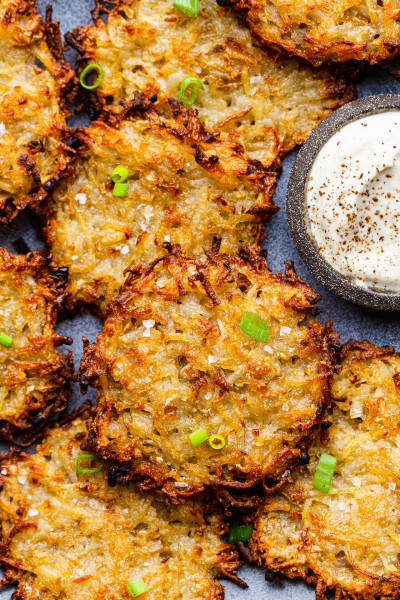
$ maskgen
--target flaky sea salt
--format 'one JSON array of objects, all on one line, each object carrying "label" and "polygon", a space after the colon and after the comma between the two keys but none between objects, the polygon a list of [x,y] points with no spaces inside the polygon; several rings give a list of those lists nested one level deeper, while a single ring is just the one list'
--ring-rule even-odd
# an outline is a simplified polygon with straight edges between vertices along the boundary
[{"label": "flaky sea salt", "polygon": [[143,322],[142,323],[145,329],[145,331],[143,334],[144,337],[150,337],[150,330],[155,324],[155,320],[153,319],[149,319],[147,320],[143,320]]},{"label": "flaky sea salt", "polygon": [[87,199],[87,195],[83,193],[78,193],[75,195],[75,199],[79,204],[83,205],[86,203]]}]

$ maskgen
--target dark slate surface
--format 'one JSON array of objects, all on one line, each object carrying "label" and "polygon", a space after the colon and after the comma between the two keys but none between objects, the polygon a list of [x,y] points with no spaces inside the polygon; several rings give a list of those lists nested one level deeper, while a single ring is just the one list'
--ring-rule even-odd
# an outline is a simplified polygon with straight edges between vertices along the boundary
[{"label": "dark slate surface", "polygon": [[[285,207],[285,199],[288,177],[295,158],[294,152],[283,161],[283,170],[275,197],[275,203],[281,207],[280,211],[272,220],[267,229],[267,238],[265,245],[268,250],[268,260],[270,268],[274,271],[283,269],[285,260],[294,260],[297,272],[323,296],[320,306],[323,310],[321,320],[333,318],[336,329],[340,331],[342,341],[352,338],[359,339],[367,338],[378,345],[389,344],[400,348],[400,312],[383,312],[364,308],[343,300],[322,286],[311,274],[300,258],[291,240],[286,222]],[[315,597],[313,588],[300,582],[294,583],[286,580],[281,584],[267,583],[261,570],[246,566],[240,570],[240,575],[249,585],[248,590],[243,590],[232,584],[226,582],[226,600],[261,600],[272,596],[277,600],[313,600]],[[58,332],[74,337],[73,351],[75,368],[78,368],[82,350],[82,335],[93,341],[100,330],[100,322],[87,312],[64,320],[58,326]],[[84,25],[90,22],[90,11],[92,7],[92,0],[53,0],[54,19],[60,21],[63,34],[77,25]],[[22,235],[32,250],[43,248],[43,243],[37,236],[38,221],[31,215],[26,213],[19,221],[19,232],[9,232],[0,226],[0,244],[15,252],[11,242]],[[377,70],[357,82],[359,96],[387,93],[400,93],[400,84],[383,72]],[[78,386],[74,384],[72,407],[78,406],[83,399],[79,392]],[[73,116],[70,121],[71,125],[87,123],[86,118]],[[13,589],[0,591],[0,600],[9,600]],[[39,0],[39,9],[43,14],[46,2]],[[89,392],[88,396],[93,399],[95,394]],[[73,54],[68,55],[69,60],[73,61]]]}]

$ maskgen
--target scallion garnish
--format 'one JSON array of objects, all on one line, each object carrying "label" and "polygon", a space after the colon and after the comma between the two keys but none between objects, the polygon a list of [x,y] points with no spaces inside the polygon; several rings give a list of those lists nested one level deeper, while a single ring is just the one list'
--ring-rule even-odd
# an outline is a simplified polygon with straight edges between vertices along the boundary
[{"label": "scallion garnish", "polygon": [[129,187],[129,183],[117,182],[115,182],[112,194],[115,197],[125,197],[127,194]]},{"label": "scallion garnish", "polygon": [[336,458],[326,453],[322,453],[321,455],[315,475],[313,484],[315,488],[325,493],[328,493],[330,488],[337,460]]},{"label": "scallion garnish", "polygon": [[0,332],[0,344],[6,347],[10,347],[14,340],[9,336],[6,334],[2,332],[1,334]]},{"label": "scallion garnish", "polygon": [[214,434],[209,437],[209,444],[213,449],[218,450],[219,450],[225,447],[226,443],[226,441],[224,437],[220,435]]},{"label": "scallion garnish", "polygon": [[267,321],[262,318],[256,314],[252,312],[245,312],[242,317],[240,323],[240,329],[246,334],[260,342],[267,343],[269,338],[270,326]]},{"label": "scallion garnish", "polygon": [[[75,469],[77,474],[89,474],[97,472],[104,468],[104,460],[96,455],[92,454],[80,454],[76,459],[75,465]],[[100,466],[92,468],[82,468],[79,463],[83,460],[100,460],[103,462]]]},{"label": "scallion garnish", "polygon": [[189,437],[193,446],[193,447],[197,447],[205,441],[206,441],[208,437],[204,429],[200,428],[194,432],[189,435]]},{"label": "scallion garnish", "polygon": [[[203,84],[195,77],[186,77],[181,83],[179,92],[178,97],[180,101],[184,104],[188,105],[192,105],[195,101],[197,97],[198,91],[199,88],[204,90]],[[193,88],[191,94],[188,98],[184,99],[184,94],[188,86],[193,85]]]},{"label": "scallion garnish", "polygon": [[131,595],[131,596],[135,597],[147,591],[147,587],[143,579],[139,578],[133,581],[129,582],[128,581],[127,588],[128,590]]},{"label": "scallion garnish", "polygon": [[125,182],[129,175],[129,171],[126,167],[122,165],[117,165],[114,169],[111,174],[111,178],[114,183],[121,182]]},{"label": "scallion garnish", "polygon": [[[104,76],[104,71],[101,66],[96,63],[91,63],[85,67],[80,75],[80,82],[81,86],[85,89],[90,90],[97,88]],[[98,74],[96,79],[92,85],[88,85],[85,80],[86,78],[92,71],[97,71]]]},{"label": "scallion garnish", "polygon": [[178,9],[184,14],[191,17],[198,17],[200,4],[199,0],[173,0],[173,6]]},{"label": "scallion garnish", "polygon": [[228,539],[229,544],[236,544],[239,542],[245,543],[251,538],[253,530],[253,526],[251,525],[245,526],[247,525],[241,525],[237,526],[231,526]]}]

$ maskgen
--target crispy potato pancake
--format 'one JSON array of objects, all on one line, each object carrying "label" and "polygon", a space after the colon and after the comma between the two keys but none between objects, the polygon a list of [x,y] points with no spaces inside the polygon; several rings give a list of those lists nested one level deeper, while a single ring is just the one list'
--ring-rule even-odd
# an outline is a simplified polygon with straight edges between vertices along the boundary
[{"label": "crispy potato pancake", "polygon": [[[320,297],[295,274],[292,263],[287,263],[286,274],[271,275],[263,258],[243,247],[240,256],[212,255],[203,263],[181,254],[178,247],[169,255],[155,260],[146,268],[133,269],[117,300],[113,304],[96,344],[87,346],[80,372],[81,378],[99,389],[94,421],[90,429],[90,443],[97,453],[115,462],[109,472],[110,485],[140,474],[140,489],[159,488],[172,499],[188,496],[211,484],[223,494],[246,489],[265,478],[279,478],[311,442],[316,423],[321,420],[329,400],[327,386],[329,359],[326,352],[327,336],[323,326],[309,314]],[[262,343],[243,333],[239,326],[243,312],[255,312],[270,324],[269,344]],[[212,449],[207,441],[194,448],[188,436],[202,427],[208,435],[223,435],[227,445],[221,450]]]},{"label": "crispy potato pancake", "polygon": [[[248,158],[239,146],[207,132],[193,110],[187,110],[172,102],[172,117],[165,118],[152,108],[141,112],[140,108],[152,105],[137,92],[134,100],[128,103],[127,114],[113,127],[104,120],[76,133],[84,145],[75,161],[71,176],[62,182],[47,207],[47,225],[45,233],[55,259],[58,263],[69,267],[69,288],[72,303],[95,302],[103,315],[107,305],[115,296],[124,280],[124,270],[131,264],[146,263],[160,254],[163,243],[178,242],[188,252],[196,256],[203,253],[203,247],[210,249],[215,235],[220,236],[221,250],[234,253],[240,240],[257,247],[263,231],[262,221],[279,210],[271,201],[276,181],[276,172],[267,171],[259,162]],[[110,174],[119,163],[129,169],[129,190],[126,197],[114,197]]]},{"label": "crispy potato pancake", "polygon": [[[267,168],[298,144],[303,142],[313,128],[335,108],[354,98],[354,89],[345,79],[332,76],[328,71],[316,71],[301,65],[294,59],[277,62],[252,45],[251,35],[246,27],[238,23],[235,14],[228,8],[220,8],[214,0],[202,0],[199,18],[188,18],[168,1],[153,0],[119,1],[108,17],[107,26],[101,21],[99,6],[95,18],[95,25],[78,28],[67,37],[80,54],[81,67],[93,61],[104,67],[105,75],[91,100],[103,108],[117,110],[120,100],[131,97],[135,91],[142,91],[149,97],[157,93],[159,105],[171,97],[177,98],[181,82],[188,76],[194,76],[201,81],[205,89],[199,92],[195,104],[201,118],[210,130],[229,134],[229,139],[243,143],[250,157],[262,161]],[[113,107],[108,106],[112,97]]]},{"label": "crispy potato pancake", "polygon": [[0,223],[9,223],[26,205],[36,206],[46,195],[65,169],[71,150],[61,142],[68,131],[65,120],[69,113],[64,106],[63,95],[74,79],[74,71],[63,58],[58,24],[51,22],[51,11],[48,11],[46,24],[37,12],[35,0],[0,0]]},{"label": "crispy potato pancake", "polygon": [[[269,570],[282,572],[291,577],[299,576],[317,585],[317,599],[327,598],[327,589],[335,589],[335,599],[346,598],[364,599],[381,598],[397,598],[400,591],[400,502],[399,498],[400,442],[399,428],[400,418],[400,355],[394,353],[393,348],[378,348],[367,342],[346,344],[342,353],[341,370],[333,379],[332,392],[337,401],[331,419],[333,424],[328,431],[323,431],[322,442],[315,442],[310,449],[310,464],[302,469],[302,473],[293,475],[294,483],[287,485],[279,495],[269,497],[257,521],[255,538],[264,563]],[[337,463],[329,493],[324,494],[313,487],[313,479],[321,452],[336,456]]]},{"label": "crispy potato pancake", "polygon": [[69,395],[69,380],[73,375],[73,367],[70,354],[62,356],[57,349],[60,344],[71,343],[70,339],[56,333],[55,324],[58,310],[63,301],[65,284],[60,278],[53,274],[55,266],[37,252],[32,252],[26,255],[11,255],[6,249],[0,248],[0,330],[14,339],[9,348],[0,344],[0,437],[9,439],[19,429],[25,430],[43,425],[49,416],[64,409]]},{"label": "crispy potato pancake", "polygon": [[[126,587],[128,582],[142,578],[148,588],[146,600],[223,600],[223,588],[215,579],[221,576],[234,578],[239,565],[237,553],[219,539],[226,529],[216,505],[203,498],[180,505],[167,506],[159,496],[139,494],[134,486],[109,488],[105,471],[76,475],[75,461],[86,438],[85,420],[78,418],[73,423],[53,431],[32,455],[11,453],[2,458],[1,465],[0,517],[2,526],[1,562],[8,568],[3,582],[19,582],[14,599],[25,600],[62,598],[66,600],[112,600],[131,597]],[[80,466],[90,466],[90,461],[80,462]]]},{"label": "crispy potato pancake", "polygon": [[374,65],[385,59],[397,56],[400,51],[400,4],[398,0],[317,0],[296,0],[288,2],[287,0],[231,0],[232,5],[248,25],[255,37],[264,49],[276,56],[285,55],[292,55],[304,58],[317,67],[326,61],[334,61],[365,60]]}]

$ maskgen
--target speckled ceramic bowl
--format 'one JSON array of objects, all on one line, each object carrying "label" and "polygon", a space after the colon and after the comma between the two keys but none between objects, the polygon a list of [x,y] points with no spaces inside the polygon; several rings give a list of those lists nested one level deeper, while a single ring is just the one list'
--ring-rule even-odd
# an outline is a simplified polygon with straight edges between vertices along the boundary
[{"label": "speckled ceramic bowl", "polygon": [[392,110],[400,110],[400,95],[387,94],[366,97],[350,103],[340,108],[321,122],[308,138],[300,150],[290,175],[287,193],[287,219],[290,233],[299,253],[310,270],[319,281],[342,297],[355,303],[373,308],[387,310],[400,310],[400,293],[381,292],[357,286],[329,265],[321,256],[310,232],[305,197],[306,187],[310,170],[316,156],[322,147],[339,128],[365,115]]}]

